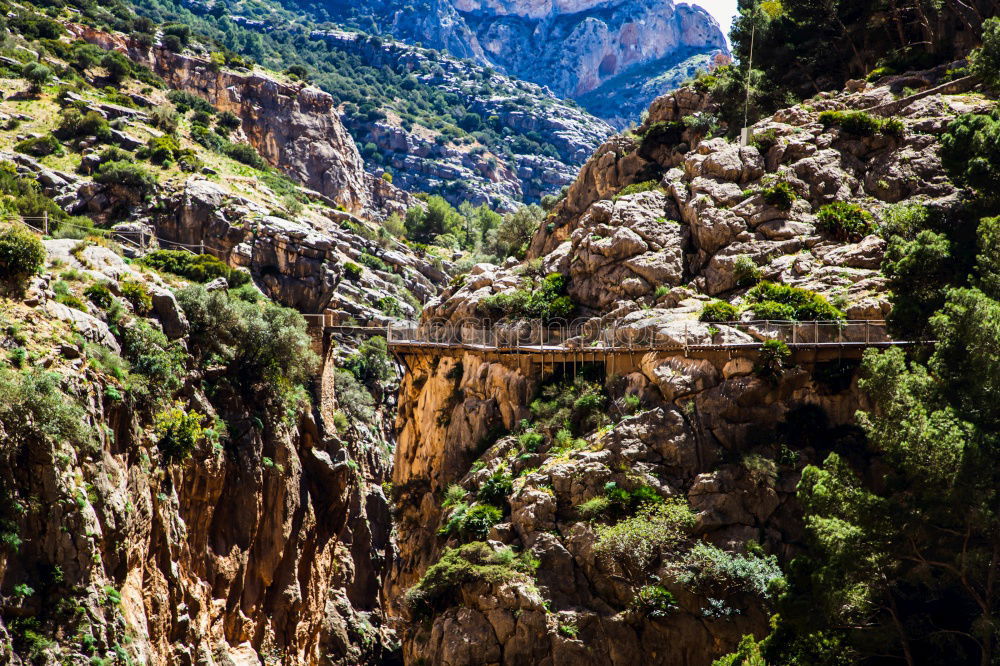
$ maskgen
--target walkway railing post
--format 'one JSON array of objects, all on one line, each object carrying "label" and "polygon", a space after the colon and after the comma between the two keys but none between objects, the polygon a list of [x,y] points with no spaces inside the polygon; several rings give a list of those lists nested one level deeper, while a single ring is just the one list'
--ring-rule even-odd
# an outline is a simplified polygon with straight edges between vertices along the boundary
[{"label": "walkway railing post", "polygon": [[49,212],[45,211],[43,217],[43,223],[44,235],[49,235],[49,222],[48,213]]},{"label": "walkway railing post", "polygon": [[869,320],[865,320],[865,343],[869,345],[870,339],[870,324]]}]

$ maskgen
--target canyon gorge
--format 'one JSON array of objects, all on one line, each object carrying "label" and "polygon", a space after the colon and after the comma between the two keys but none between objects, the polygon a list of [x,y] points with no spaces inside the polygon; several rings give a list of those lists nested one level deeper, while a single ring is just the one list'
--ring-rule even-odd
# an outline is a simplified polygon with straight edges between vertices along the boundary
[{"label": "canyon gorge", "polygon": [[[0,58],[0,664],[290,665],[660,664],[681,666],[790,664],[991,663],[993,644],[992,438],[996,279],[995,150],[1000,21],[991,18],[969,59],[889,65],[798,101],[772,80],[733,102],[744,72],[712,56],[729,54],[719,27],[701,8],[669,2],[436,2],[411,15],[386,2],[323,9],[352,29],[372,21],[399,43],[322,24],[292,25],[288,43],[332,49],[369,76],[413,95],[393,108],[350,101],[313,59],[300,71],[270,52],[263,67],[230,46],[243,39],[248,54],[277,28],[248,24],[269,8],[253,4],[190,6],[75,1],[48,7],[10,3]],[[433,97],[468,131],[435,135],[403,116]],[[621,115],[598,120],[562,97],[614,102],[634,87]],[[803,8],[792,2],[766,21],[768,40]],[[692,80],[642,84],[685,60]],[[525,148],[497,160],[506,139]],[[989,16],[990,2],[967,6]]]}]

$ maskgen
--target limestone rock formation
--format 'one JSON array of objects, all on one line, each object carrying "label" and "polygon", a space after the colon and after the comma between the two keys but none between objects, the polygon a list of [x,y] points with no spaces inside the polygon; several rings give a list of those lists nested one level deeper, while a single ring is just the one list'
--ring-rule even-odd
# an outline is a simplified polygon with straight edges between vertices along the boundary
[{"label": "limestone rock formation", "polygon": [[449,51],[456,56],[475,59],[502,69],[507,74],[549,87],[559,96],[578,98],[593,113],[623,128],[657,95],[680,84],[698,66],[706,66],[710,55],[728,53],[726,41],[717,22],[701,7],[671,0],[553,2],[549,1],[455,0],[430,3],[417,10],[404,10],[390,2],[370,2],[362,6],[334,4],[332,11],[345,22],[366,29],[372,23],[407,41]]},{"label": "limestone rock formation", "polygon": [[[664,554],[652,577],[669,591],[677,607],[661,615],[638,613],[640,588],[598,552],[606,519],[583,513],[586,503],[608,497],[609,489],[647,487],[661,498],[683,498],[696,514],[694,533],[735,557],[752,541],[782,561],[793,557],[804,533],[793,493],[803,465],[823,459],[822,441],[852,442],[855,411],[869,406],[856,387],[857,359],[808,362],[767,375],[753,354],[732,353],[696,358],[656,351],[605,359],[597,348],[581,347],[583,361],[594,360],[610,394],[602,407],[606,425],[580,438],[535,429],[553,395],[542,388],[566,391],[579,360],[496,358],[465,351],[456,356],[413,356],[401,388],[398,443],[393,474],[399,553],[385,591],[407,618],[429,613],[429,623],[404,625],[404,655],[437,664],[471,664],[483,662],[704,664],[734,648],[742,633],[766,633],[768,602],[733,583],[721,597],[697,585]],[[698,321],[703,306],[714,298],[747,307],[748,288],[762,279],[822,294],[849,319],[881,319],[890,309],[881,263],[887,246],[875,227],[898,202],[935,207],[956,206],[958,190],[942,175],[937,138],[950,119],[976,103],[976,97],[942,95],[901,109],[902,132],[861,137],[817,121],[821,109],[866,109],[892,96],[887,88],[863,86],[764,118],[751,129],[761,140],[749,146],[703,137],[672,123],[694,111],[711,110],[712,100],[687,89],[657,100],[634,137],[615,136],[600,148],[533,238],[526,262],[479,266],[426,307],[423,320],[483,327],[493,317],[487,297],[538,288],[532,276],[561,273],[580,328],[613,330],[620,340],[656,340],[666,345],[744,343],[769,337],[765,329]],[[512,488],[498,504],[504,513],[484,538],[495,554],[511,548],[541,562],[532,583],[514,575],[460,583],[430,611],[403,598],[404,590],[424,590],[427,569],[468,537],[453,531],[458,496],[473,505],[493,479],[510,477]],[[821,223],[825,205],[854,203],[872,214],[868,233],[846,240]],[[752,306],[738,316],[753,319]]]},{"label": "limestone rock formation", "polygon": [[392,211],[400,212],[416,203],[411,196],[364,170],[364,164],[353,140],[342,123],[331,96],[313,87],[280,82],[271,75],[257,71],[243,73],[212,67],[208,60],[154,46],[150,48],[131,42],[123,35],[100,32],[84,26],[75,27],[81,38],[100,44],[103,48],[123,51],[136,61],[145,64],[165,79],[172,88],[187,91],[204,98],[220,111],[230,111],[240,118],[243,132],[262,157],[301,184],[318,192],[347,210],[372,216],[382,216]]}]

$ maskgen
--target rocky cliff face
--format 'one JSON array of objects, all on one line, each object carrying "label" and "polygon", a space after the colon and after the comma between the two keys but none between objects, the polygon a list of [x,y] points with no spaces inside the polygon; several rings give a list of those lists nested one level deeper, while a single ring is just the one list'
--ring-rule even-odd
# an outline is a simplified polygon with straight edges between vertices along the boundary
[{"label": "rocky cliff face", "polygon": [[475,0],[458,0],[455,5],[477,36],[477,43],[487,57],[519,77],[544,83],[560,94],[575,97],[596,89],[604,82],[634,67],[690,48],[702,51],[725,50],[725,40],[717,23],[704,9],[686,4],[675,5],[671,0],[644,0],[640,2],[580,2],[560,3],[538,2],[512,3]]},{"label": "rocky cliff face", "polygon": [[[459,0],[427,4],[418,10],[402,10],[390,3],[373,2],[360,6],[329,2],[333,15],[366,30],[388,30],[399,38],[449,51],[456,56],[475,59],[496,66],[509,75],[549,87],[559,96],[581,99],[589,110],[606,119],[624,125],[636,118],[605,102],[619,92],[629,89],[628,106],[636,115],[655,97],[678,84],[689,68],[681,68],[675,76],[668,73],[695,54],[727,53],[726,41],[717,22],[702,8],[669,0],[643,0],[639,2],[512,2],[488,0]],[[660,82],[647,88],[642,84],[659,78]]]},{"label": "rocky cliff face", "polygon": [[[46,240],[46,265],[23,292],[5,283],[0,290],[0,389],[5,407],[0,424],[0,660],[15,664],[131,660],[148,664],[394,663],[394,634],[385,626],[380,589],[393,554],[383,482],[388,481],[394,420],[392,378],[378,394],[370,418],[342,422],[332,376],[362,341],[349,335],[329,336],[312,403],[298,399],[275,412],[273,386],[236,379],[222,358],[196,359],[193,325],[173,293],[188,282],[136,262],[138,247],[202,247],[261,290],[255,307],[264,310],[266,297],[312,314],[327,313],[327,323],[386,323],[395,317],[410,316],[447,281],[446,264],[432,262],[378,231],[378,225],[332,206],[318,193],[292,189],[297,206],[291,207],[261,180],[236,175],[246,167],[198,146],[183,129],[173,138],[210,166],[198,174],[144,161],[138,149],[159,135],[146,110],[126,109],[114,135],[140,170],[157,182],[145,197],[135,197],[125,184],[97,182],[102,151],[74,143],[59,166],[15,152],[0,155],[7,178],[21,178],[68,212],[90,215],[103,239],[70,227],[73,238]],[[49,135],[60,113],[53,95],[4,102],[3,118],[18,116],[23,126],[2,131]],[[175,412],[198,415],[201,426],[189,456],[172,454],[164,444],[164,421]],[[82,87],[72,101],[86,112],[109,110],[103,90]],[[140,95],[147,105],[168,104],[163,90]],[[204,287],[213,293],[228,289],[221,278]],[[300,348],[280,365],[293,365],[306,350]],[[323,333],[314,329],[316,352],[323,350]],[[128,80],[121,89],[135,95],[138,84]],[[28,375],[41,383],[22,389]],[[267,341],[240,340],[241,348]]]},{"label": "rocky cliff face", "polygon": [[[802,466],[861,443],[852,419],[867,404],[856,388],[857,359],[801,362],[768,373],[760,358],[732,353],[698,359],[652,353],[609,360],[594,352],[589,368],[556,362],[496,361],[465,351],[453,357],[413,357],[401,387],[398,440],[393,478],[399,553],[385,590],[410,621],[403,630],[405,656],[435,664],[522,663],[706,664],[735,647],[741,633],[766,633],[776,561],[788,562],[804,535],[794,493]],[[902,128],[862,137],[817,120],[821,109],[866,109],[895,99],[889,88],[854,84],[850,92],[818,98],[757,123],[755,145],[745,147],[696,135],[676,122],[694,111],[711,110],[711,100],[686,89],[657,100],[634,137],[615,137],[599,149],[533,240],[527,264],[478,265],[425,310],[424,318],[454,323],[488,316],[490,295],[532,289],[533,276],[557,272],[567,277],[565,291],[588,324],[671,344],[750,341],[767,333],[700,321],[699,314],[713,297],[735,305],[743,319],[754,319],[755,293],[747,287],[764,280],[824,296],[848,318],[879,319],[890,310],[880,265],[886,244],[873,230],[900,205],[956,206],[958,193],[941,170],[937,140],[951,118],[977,104],[975,96],[936,95],[896,104]],[[857,203],[874,214],[867,233],[839,240],[821,221],[832,202]],[[658,508],[679,501],[693,512],[692,522],[682,530]],[[792,192],[783,202],[772,191],[779,182]],[[466,517],[490,514],[484,526]],[[573,380],[577,370],[593,385]],[[660,538],[679,529],[676,540]]]},{"label": "rocky cliff face", "polygon": [[[378,657],[386,643],[376,591],[390,552],[387,507],[379,484],[389,463],[379,448],[351,444],[306,405],[276,421],[264,416],[263,392],[247,392],[197,373],[185,377],[180,400],[214,427],[214,434],[198,442],[189,458],[177,463],[163,448],[162,412],[155,415],[131,392],[143,369],[112,370],[117,353],[127,354],[122,331],[102,308],[82,303],[70,308],[56,300],[52,287],[57,278],[48,270],[19,297],[3,296],[5,326],[19,321],[19,340],[4,333],[4,345],[17,344],[50,373],[57,388],[25,398],[37,411],[46,399],[81,405],[75,436],[45,436],[54,423],[52,412],[30,412],[38,429],[26,437],[9,422],[1,425],[4,550],[0,554],[0,580],[23,597],[13,611],[10,597],[4,597],[0,636],[12,642],[0,649],[7,663],[24,664],[124,657],[151,664],[230,663],[354,663]],[[156,275],[133,268],[108,249],[71,240],[46,241],[50,266],[77,271],[84,283],[97,281],[120,295],[125,284],[139,284],[153,294],[152,322],[187,349],[188,322],[166,284]],[[380,416],[369,431],[383,437],[389,426]]]},{"label": "rocky cliff face", "polygon": [[465,200],[477,205],[484,203],[501,210],[512,210],[523,202],[537,202],[544,194],[551,194],[572,183],[577,172],[596,147],[612,133],[612,128],[574,105],[564,102],[542,87],[515,80],[469,61],[462,61],[398,42],[375,42],[355,33],[331,31],[313,34],[371,66],[412,72],[421,83],[452,93],[468,113],[475,114],[491,127],[516,136],[530,136],[551,147],[546,155],[508,139],[504,146],[488,148],[475,139],[475,127],[465,127],[473,133],[468,142],[453,142],[427,128],[405,124],[393,115],[373,122],[365,116],[344,118],[358,145],[370,146],[369,167],[377,172],[386,170],[393,174],[393,183],[407,190],[440,193],[456,205]]},{"label": "rocky cliff face", "polygon": [[272,76],[261,72],[240,72],[214,67],[206,60],[157,47],[149,48],[131,43],[124,35],[111,34],[80,26],[75,28],[81,38],[126,53],[135,61],[145,65],[164,78],[171,88],[189,92],[205,99],[220,111],[230,111],[242,120],[242,128],[250,142],[267,161],[307,188],[311,188],[349,211],[378,217],[393,211],[403,211],[417,202],[411,196],[366,171],[356,145],[344,126],[329,94],[302,84],[282,83]]}]

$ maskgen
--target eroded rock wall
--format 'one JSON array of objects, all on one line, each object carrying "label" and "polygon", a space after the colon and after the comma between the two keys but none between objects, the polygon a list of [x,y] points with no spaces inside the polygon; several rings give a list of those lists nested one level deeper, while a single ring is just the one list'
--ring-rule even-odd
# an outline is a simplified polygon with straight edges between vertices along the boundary
[{"label": "eroded rock wall", "polygon": [[[854,414],[871,406],[857,388],[859,354],[817,361],[800,355],[770,370],[758,354],[736,352],[705,357],[652,352],[609,363],[585,341],[570,340],[585,350],[592,379],[607,391],[600,422],[578,438],[557,433],[560,423],[538,426],[553,385],[571,392],[572,364],[500,362],[473,355],[413,358],[400,390],[400,439],[393,474],[399,553],[385,590],[402,617],[404,656],[434,664],[529,663],[706,665],[734,648],[743,633],[765,634],[773,596],[733,580],[715,587],[694,584],[699,568],[676,552],[663,552],[651,576],[637,579],[601,553],[601,538],[618,518],[594,514],[591,503],[623,489],[645,488],[663,501],[680,498],[695,514],[692,538],[737,557],[763,553],[787,564],[805,536],[794,494],[802,469],[834,451],[871,466]],[[938,138],[955,116],[981,103],[976,96],[934,94],[901,106],[896,131],[859,136],[818,118],[819,111],[868,109],[896,99],[889,87],[858,83],[845,93],[827,95],[762,120],[752,128],[763,140],[747,146],[697,135],[676,122],[687,113],[711,109],[712,101],[688,89],[656,101],[636,135],[615,137],[601,147],[534,237],[526,264],[478,265],[425,308],[424,321],[449,322],[497,317],[490,296],[537,289],[539,275],[561,273],[576,316],[593,328],[664,345],[747,343],[771,337],[749,323],[756,317],[751,286],[766,280],[822,296],[846,319],[882,319],[891,309],[881,264],[887,246],[876,227],[898,203],[950,210],[961,204],[940,163]],[[485,501],[479,491],[509,475],[513,486],[496,505],[504,514],[482,537],[486,554],[528,553],[540,563],[533,576],[460,569],[453,549],[474,538],[451,527],[458,512]],[[821,222],[821,212],[831,203],[851,203],[871,215],[861,236],[845,237]],[[650,581],[669,590],[676,606],[659,614],[642,613],[640,594]],[[742,325],[700,321],[706,303],[726,300]],[[430,610],[418,596],[400,604],[404,590],[425,593],[431,583],[439,586]],[[777,183],[791,193],[784,202],[769,194]],[[457,576],[444,594],[440,587],[448,575]],[[441,562],[432,581],[421,577]]]},{"label": "eroded rock wall", "polygon": [[150,48],[133,43],[124,35],[100,32],[84,26],[76,26],[75,31],[82,38],[107,48],[126,52],[134,60],[149,67],[166,81],[171,88],[189,92],[205,99],[220,111],[230,111],[240,118],[243,132],[263,158],[299,183],[318,192],[349,211],[380,218],[392,211],[402,212],[417,202],[410,195],[364,170],[364,163],[329,94],[301,83],[286,83],[259,71],[238,71],[214,66],[205,59],[174,52],[158,46]]}]

